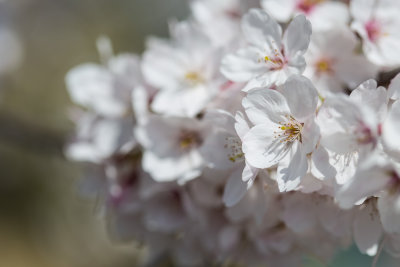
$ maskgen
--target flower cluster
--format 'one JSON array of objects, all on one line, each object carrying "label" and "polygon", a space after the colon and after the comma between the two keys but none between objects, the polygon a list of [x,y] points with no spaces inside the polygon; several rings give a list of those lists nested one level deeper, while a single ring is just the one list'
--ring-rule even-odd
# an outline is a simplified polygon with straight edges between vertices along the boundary
[{"label": "flower cluster", "polygon": [[72,160],[86,162],[90,171],[85,188],[97,191],[102,196],[111,234],[122,240],[135,240],[148,245],[151,259],[167,254],[180,266],[203,266],[207,264],[233,262],[249,266],[268,263],[272,266],[299,266],[303,256],[308,255],[327,261],[337,249],[355,243],[361,252],[373,256],[382,248],[394,255],[400,255],[400,75],[396,76],[396,68],[400,67],[400,15],[400,2],[396,0],[362,0],[340,1],[308,0],[194,0],[190,2],[192,14],[188,20],[170,24],[170,39],[150,38],[143,56],[123,54],[114,57],[109,40],[102,38],[98,43],[102,63],[80,65],[68,73],[66,80],[71,99],[83,108],[71,114],[77,125],[76,134],[65,151]]}]

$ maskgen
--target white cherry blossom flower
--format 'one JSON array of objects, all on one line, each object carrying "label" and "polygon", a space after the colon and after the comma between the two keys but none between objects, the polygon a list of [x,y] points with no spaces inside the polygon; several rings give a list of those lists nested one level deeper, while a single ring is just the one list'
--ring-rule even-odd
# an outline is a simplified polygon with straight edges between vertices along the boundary
[{"label": "white cherry blossom flower", "polygon": [[117,153],[130,151],[136,144],[136,140],[133,136],[133,119],[128,117],[117,119],[104,118],[91,113],[83,113],[78,116],[80,117],[77,123],[77,130],[74,137],[67,146],[65,152],[68,157],[72,160],[99,163]]},{"label": "white cherry blossom flower", "polygon": [[213,111],[206,113],[204,120],[210,121],[214,128],[211,134],[208,135],[201,150],[205,160],[211,168],[222,169],[227,169],[232,171],[226,183],[224,191],[223,200],[226,206],[230,207],[235,205],[243,198],[247,191],[253,184],[259,170],[250,165],[245,159],[242,149],[242,139],[250,129],[248,123],[242,113],[238,112],[235,117],[228,113],[223,111]]},{"label": "white cherry blossom flower", "polygon": [[398,30],[400,26],[400,20],[398,13],[400,9],[400,3],[396,0],[352,0],[350,4],[351,12],[354,19],[350,27],[359,34],[363,40],[363,50],[367,58],[372,62],[383,67],[395,67],[400,65],[400,54],[397,49],[400,44],[400,34]]},{"label": "white cherry blossom flower", "polygon": [[280,22],[287,22],[294,16],[298,14],[304,14],[310,21],[313,26],[313,30],[319,31],[320,30],[330,30],[339,25],[346,25],[349,20],[349,12],[346,5],[337,1],[323,0],[261,0],[262,7],[276,19]]},{"label": "white cherry blossom flower", "polygon": [[302,14],[295,17],[282,36],[282,30],[279,24],[265,12],[258,9],[252,9],[242,18],[242,27],[243,33],[248,45],[238,50],[236,53],[227,55],[222,61],[221,70],[224,75],[229,79],[236,82],[249,82],[249,85],[244,90],[248,89],[274,84],[282,84],[291,74],[300,74],[304,71],[306,64],[303,56],[307,49],[310,41],[311,29],[311,25]]},{"label": "white cherry blossom flower", "polygon": [[344,27],[337,27],[331,30],[314,33],[311,39],[310,47],[305,55],[307,66],[304,75],[312,80],[319,93],[324,96],[331,92],[342,92],[346,86],[350,88],[354,88],[367,79],[374,79],[377,73],[377,68],[373,64],[369,64],[366,58],[362,55],[356,54],[355,50],[358,43],[356,37],[348,28]]},{"label": "white cherry blossom flower", "polygon": [[72,101],[87,108],[91,109],[104,116],[122,116],[128,113],[131,109],[130,98],[135,87],[140,85],[143,81],[141,75],[139,58],[134,55],[123,54],[112,58],[104,65],[89,63],[79,66],[69,71],[66,77],[66,82]]},{"label": "white cherry blossom flower", "polygon": [[162,182],[178,180],[183,183],[199,176],[204,165],[204,161],[199,150],[203,143],[207,135],[207,124],[196,119],[173,117],[169,117],[151,116],[148,120],[142,127],[141,131],[138,131],[138,138],[145,149],[143,156],[143,169],[151,174],[156,181]]},{"label": "white cherry blossom flower", "polygon": [[318,96],[316,90],[310,81],[304,77],[300,76],[291,76],[285,84],[278,91],[265,88],[251,91],[243,102],[248,117],[255,126],[246,134],[243,140],[243,151],[248,162],[253,166],[257,168],[268,168],[279,163],[278,168],[278,176],[277,180],[282,191],[287,191],[295,189],[308,170],[308,164],[307,155],[313,151],[319,139],[319,131],[318,127],[315,123],[315,118],[318,100]]},{"label": "white cherry blossom flower", "polygon": [[377,205],[383,229],[388,233],[400,234],[400,189],[399,169],[397,165],[391,163],[381,155],[377,153],[375,153],[362,162],[353,178],[346,183],[338,192],[336,197],[339,204],[342,208],[350,208],[354,205],[360,202],[362,203],[366,199],[372,197],[378,196]]},{"label": "white cherry blossom flower", "polygon": [[201,30],[189,23],[179,23],[173,27],[174,40],[170,42],[152,42],[148,50],[144,53],[142,67],[143,73],[147,82],[159,90],[152,102],[151,107],[155,112],[169,115],[194,117],[204,108],[216,93],[219,87],[224,81],[218,72],[221,55],[221,51],[213,46],[211,42]]}]

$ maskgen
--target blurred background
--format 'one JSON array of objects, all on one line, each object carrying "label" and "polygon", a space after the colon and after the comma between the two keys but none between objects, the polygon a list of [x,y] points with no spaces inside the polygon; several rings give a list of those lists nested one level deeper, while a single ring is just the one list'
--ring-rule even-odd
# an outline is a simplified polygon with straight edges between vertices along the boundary
[{"label": "blurred background", "polygon": [[[82,166],[66,161],[63,155],[64,142],[72,133],[74,126],[67,118],[68,109],[72,104],[65,89],[64,78],[67,71],[77,65],[88,61],[97,62],[98,58],[95,41],[98,36],[104,34],[112,39],[115,51],[139,53],[143,51],[145,37],[149,35],[167,36],[167,23],[170,18],[184,19],[188,13],[187,0],[0,0],[0,267],[110,267],[139,266],[143,249],[133,244],[117,244],[107,235],[103,219],[96,204],[96,200],[80,195],[78,187],[80,178],[85,174]],[[372,260],[368,257],[360,255],[354,247],[339,253],[330,266],[371,266]],[[383,255],[377,266],[399,266],[388,255]],[[306,259],[304,266],[326,266],[321,263]]]}]

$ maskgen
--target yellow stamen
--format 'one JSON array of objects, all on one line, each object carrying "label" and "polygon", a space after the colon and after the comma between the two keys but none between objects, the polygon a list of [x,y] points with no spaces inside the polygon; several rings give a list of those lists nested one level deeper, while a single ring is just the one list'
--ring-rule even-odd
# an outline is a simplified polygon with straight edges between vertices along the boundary
[{"label": "yellow stamen", "polygon": [[329,62],[326,60],[323,60],[319,61],[316,65],[318,71],[321,72],[327,72],[331,69],[330,66]]},{"label": "yellow stamen", "polygon": [[190,138],[185,138],[181,140],[180,143],[180,147],[184,149],[189,147],[193,144],[193,140]]},{"label": "yellow stamen", "polygon": [[200,73],[194,72],[187,72],[185,75],[185,80],[192,84],[193,85],[195,85],[203,82],[203,78],[198,74]]}]

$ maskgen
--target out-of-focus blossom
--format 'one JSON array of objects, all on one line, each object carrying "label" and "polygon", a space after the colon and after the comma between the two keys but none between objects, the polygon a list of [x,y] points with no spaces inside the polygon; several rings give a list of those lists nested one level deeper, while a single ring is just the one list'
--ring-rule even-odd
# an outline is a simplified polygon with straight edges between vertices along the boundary
[{"label": "out-of-focus blossom", "polygon": [[363,41],[363,50],[367,58],[376,64],[386,68],[395,67],[400,65],[400,55],[397,49],[400,43],[400,32],[398,31],[400,24],[400,19],[398,15],[398,12],[400,8],[400,2],[393,0],[352,0],[350,6],[351,13],[354,19],[350,27],[357,32],[361,37]]},{"label": "out-of-focus blossom", "polygon": [[348,9],[346,5],[337,1],[315,0],[261,0],[262,7],[276,19],[280,22],[287,22],[293,17],[298,14],[304,14],[309,19],[313,26],[313,30],[317,31],[322,30],[329,30],[333,29],[339,25],[346,25],[350,18]]}]

